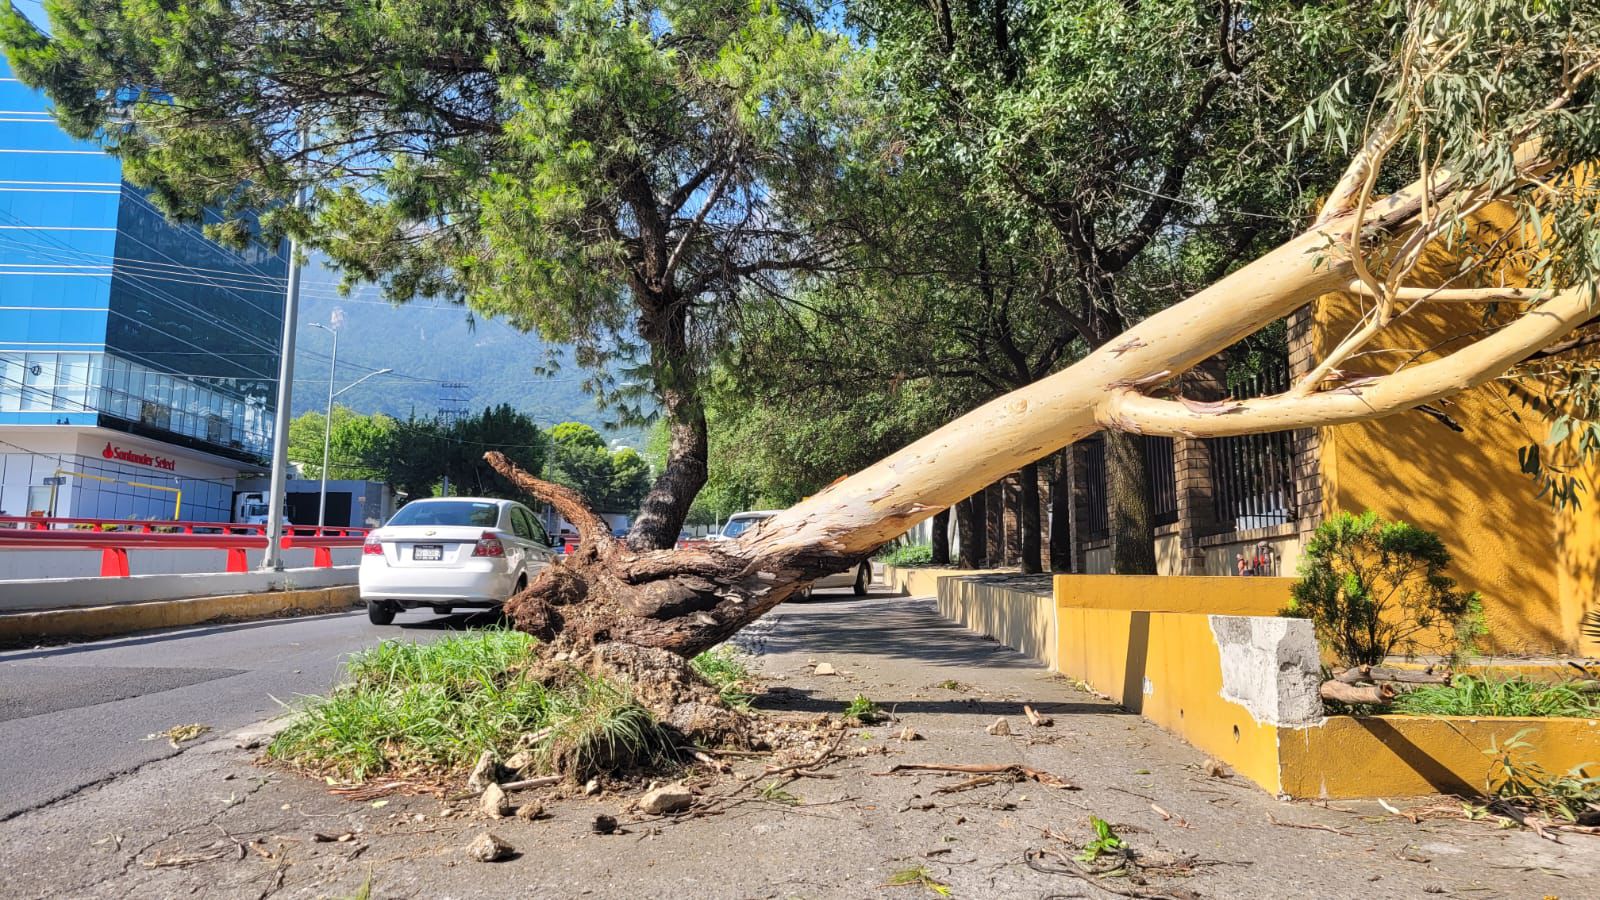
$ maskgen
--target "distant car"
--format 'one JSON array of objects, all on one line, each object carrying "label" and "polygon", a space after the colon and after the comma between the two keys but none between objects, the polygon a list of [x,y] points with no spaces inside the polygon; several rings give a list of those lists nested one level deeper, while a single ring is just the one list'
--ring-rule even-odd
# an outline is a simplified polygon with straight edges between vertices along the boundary
[{"label": "distant car", "polygon": [[415,500],[400,509],[386,525],[369,533],[364,544],[359,572],[359,589],[373,624],[390,625],[399,610],[428,607],[444,615],[456,607],[496,609],[527,585],[532,576],[554,558],[548,536],[538,518],[523,504],[500,499],[451,497]]},{"label": "distant car", "polygon": [[[821,577],[804,588],[796,595],[797,599],[807,599],[815,588],[851,587],[855,596],[867,595],[871,582],[872,573],[870,561],[863,561],[853,569]],[[778,514],[779,510],[752,510],[733,514],[724,525],[721,531],[708,537],[711,542],[733,540]]]}]

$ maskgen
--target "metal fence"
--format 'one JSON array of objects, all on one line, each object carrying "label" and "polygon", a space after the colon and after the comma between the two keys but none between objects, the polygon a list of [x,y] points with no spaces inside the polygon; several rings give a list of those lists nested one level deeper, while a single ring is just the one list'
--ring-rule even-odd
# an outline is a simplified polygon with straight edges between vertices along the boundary
[{"label": "metal fence", "polygon": [[1081,538],[1090,541],[1104,540],[1109,537],[1109,518],[1105,442],[1103,438],[1096,436],[1086,441],[1085,466],[1084,476],[1086,488],[1087,515]]},{"label": "metal fence", "polygon": [[[1293,469],[1293,432],[1277,432],[1208,439],[1215,509],[1218,522],[1238,531],[1283,524],[1296,520],[1297,514]],[[1231,393],[1240,398],[1261,396],[1287,390],[1291,380],[1287,360],[1275,359],[1247,380],[1233,386]]]}]

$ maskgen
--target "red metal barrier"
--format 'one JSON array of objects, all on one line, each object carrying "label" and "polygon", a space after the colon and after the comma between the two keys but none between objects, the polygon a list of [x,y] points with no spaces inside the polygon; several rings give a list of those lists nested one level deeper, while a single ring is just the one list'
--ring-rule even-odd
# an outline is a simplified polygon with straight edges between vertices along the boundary
[{"label": "red metal barrier", "polygon": [[[249,572],[247,551],[267,548],[266,525],[206,522],[148,522],[108,519],[0,517],[0,549],[100,550],[102,554],[101,576],[126,578],[130,573],[127,554],[129,550],[211,549],[227,551],[226,572]],[[280,542],[282,549],[313,548],[315,568],[332,567],[331,549],[361,547],[367,529],[291,526]]]}]

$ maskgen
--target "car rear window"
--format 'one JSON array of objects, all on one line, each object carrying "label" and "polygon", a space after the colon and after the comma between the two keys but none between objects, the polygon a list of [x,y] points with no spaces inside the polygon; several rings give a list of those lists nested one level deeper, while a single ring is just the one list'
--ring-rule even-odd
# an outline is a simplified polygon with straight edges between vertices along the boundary
[{"label": "car rear window", "polygon": [[738,536],[747,530],[765,521],[771,516],[749,516],[731,518],[725,525],[721,535],[731,538]]},{"label": "car rear window", "polygon": [[450,526],[455,525],[493,527],[498,523],[498,505],[488,502],[455,501],[419,501],[405,506],[392,517],[388,524],[393,526],[408,525],[431,525]]}]

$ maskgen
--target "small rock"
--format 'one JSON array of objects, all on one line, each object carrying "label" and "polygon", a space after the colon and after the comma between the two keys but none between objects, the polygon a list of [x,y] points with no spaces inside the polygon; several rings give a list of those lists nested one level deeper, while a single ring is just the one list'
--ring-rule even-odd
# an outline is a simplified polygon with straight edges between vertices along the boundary
[{"label": "small rock", "polygon": [[504,767],[514,772],[520,772],[528,767],[533,761],[532,752],[524,750],[514,754],[505,761]]},{"label": "small rock", "polygon": [[534,820],[539,818],[544,815],[544,808],[540,802],[536,801],[532,801],[519,806],[515,811],[516,817],[528,820]]},{"label": "small rock", "polygon": [[509,804],[504,790],[497,783],[490,783],[484,791],[480,799],[480,806],[483,812],[491,818],[498,819],[506,816]]},{"label": "small rock", "polygon": [[481,834],[467,846],[466,851],[471,858],[481,862],[496,862],[507,858],[514,852],[512,847],[493,834],[486,831]]},{"label": "small rock", "polygon": [[1227,769],[1222,763],[1214,758],[1207,757],[1202,764],[1202,769],[1209,777],[1218,778],[1224,778],[1231,777],[1231,773]]},{"label": "small rock", "polygon": [[600,814],[595,817],[591,827],[594,833],[602,835],[609,835],[615,833],[618,828],[618,822],[615,817],[605,814]]},{"label": "small rock", "polygon": [[591,778],[584,786],[584,792],[586,796],[592,796],[599,793],[600,789],[600,784],[598,779]]},{"label": "small rock", "polygon": [[908,726],[902,729],[897,738],[903,742],[923,740],[923,736],[912,728]]},{"label": "small rock", "polygon": [[662,815],[683,811],[693,804],[693,794],[684,784],[678,783],[659,787],[644,794],[639,801],[640,810],[652,815]]},{"label": "small rock", "polygon": [[994,736],[1008,736],[1012,733],[1007,721],[1003,717],[998,719],[986,728],[987,733]]},{"label": "small rock", "polygon": [[820,663],[813,669],[813,674],[817,676],[831,676],[837,674],[835,667],[828,663]]},{"label": "small rock", "polygon": [[467,781],[467,790],[472,791],[481,791],[496,780],[495,763],[492,751],[484,750],[480,755]]}]

